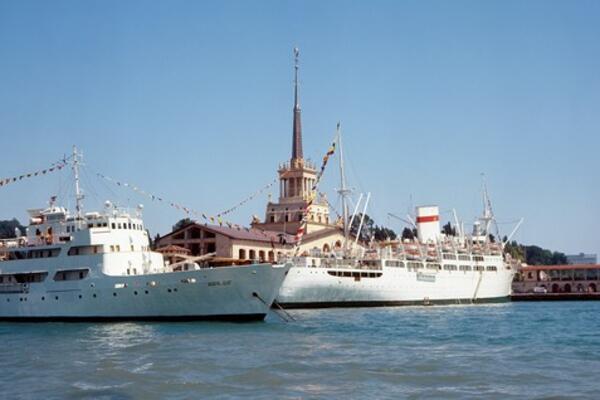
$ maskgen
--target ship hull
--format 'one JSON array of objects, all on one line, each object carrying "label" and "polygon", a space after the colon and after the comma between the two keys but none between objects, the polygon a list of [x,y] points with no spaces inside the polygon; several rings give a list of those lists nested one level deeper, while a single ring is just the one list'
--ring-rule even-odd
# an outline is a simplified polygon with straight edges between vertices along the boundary
[{"label": "ship hull", "polygon": [[255,321],[264,320],[290,266],[273,266],[269,264],[255,264],[257,265],[210,268],[190,271],[128,276],[110,276],[102,274],[73,282],[56,282],[49,278],[44,282],[28,284],[21,293],[0,293],[0,320],[9,321],[111,321],[142,320],[165,321],[215,320],[224,321]]},{"label": "ship hull", "polygon": [[[302,266],[295,266],[290,271],[277,297],[277,302],[282,306],[288,308],[372,307],[447,304],[466,304],[510,301],[513,272],[503,267],[495,271],[441,271],[429,272],[425,270],[412,271],[405,268],[384,267],[376,271],[352,270],[341,270],[319,267],[314,268]],[[364,276],[370,274],[377,277],[361,277],[360,273]],[[339,273],[351,276],[333,276]]]}]

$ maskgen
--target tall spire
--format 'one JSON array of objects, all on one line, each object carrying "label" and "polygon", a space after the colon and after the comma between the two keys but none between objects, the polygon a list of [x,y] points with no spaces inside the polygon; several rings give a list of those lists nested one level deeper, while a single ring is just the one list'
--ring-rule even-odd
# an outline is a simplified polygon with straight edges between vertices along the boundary
[{"label": "tall spire", "polygon": [[298,88],[298,80],[299,58],[299,49],[294,47],[295,63],[295,69],[294,92],[294,103],[293,126],[293,137],[292,160],[303,159],[302,136],[301,115],[301,111],[299,103]]}]

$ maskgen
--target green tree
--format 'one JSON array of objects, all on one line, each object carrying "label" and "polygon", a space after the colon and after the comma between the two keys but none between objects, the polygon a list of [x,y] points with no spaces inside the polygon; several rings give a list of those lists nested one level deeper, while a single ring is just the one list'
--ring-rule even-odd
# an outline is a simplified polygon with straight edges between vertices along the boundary
[{"label": "green tree", "polygon": [[13,218],[12,220],[4,220],[0,221],[0,239],[16,238],[15,231],[18,228],[23,236],[25,233],[25,227],[21,225],[17,219]]},{"label": "green tree", "polygon": [[[376,225],[374,220],[367,214],[365,214],[362,228],[360,234],[360,240],[366,242],[371,240],[371,238],[377,241],[384,241],[389,239],[393,240],[397,238],[397,234],[391,229],[383,226]],[[359,213],[355,217],[350,228],[350,232],[352,235],[356,235],[358,231],[362,215],[363,214]]]},{"label": "green tree", "polygon": [[172,227],[172,231],[174,231],[184,227],[188,225],[193,223],[193,221],[189,218],[183,218],[185,219],[181,219],[175,223]]},{"label": "green tree", "polygon": [[456,236],[456,228],[452,226],[450,222],[447,222],[442,228],[442,233],[443,233],[448,236]]},{"label": "green tree", "polygon": [[417,236],[417,231],[415,228],[411,229],[407,227],[405,227],[402,232],[401,239],[404,240],[414,240]]}]

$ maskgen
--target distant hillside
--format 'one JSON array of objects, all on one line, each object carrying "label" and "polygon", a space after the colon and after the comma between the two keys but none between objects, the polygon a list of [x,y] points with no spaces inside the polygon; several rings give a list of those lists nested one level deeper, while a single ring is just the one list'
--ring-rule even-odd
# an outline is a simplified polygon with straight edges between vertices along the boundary
[{"label": "distant hillside", "polygon": [[513,241],[506,244],[505,251],[513,257],[524,261],[529,265],[556,265],[567,264],[566,256],[564,253],[548,250],[535,245],[524,245],[520,244],[515,241]]},{"label": "distant hillside", "polygon": [[0,239],[15,238],[15,227],[21,230],[22,234],[25,234],[25,227],[21,225],[17,219],[13,218],[12,220],[4,220],[0,221]]}]

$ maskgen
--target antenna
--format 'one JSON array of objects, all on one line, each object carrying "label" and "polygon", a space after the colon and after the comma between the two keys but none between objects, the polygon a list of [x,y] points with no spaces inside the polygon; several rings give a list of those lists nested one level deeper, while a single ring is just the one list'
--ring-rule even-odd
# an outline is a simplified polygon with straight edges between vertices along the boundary
[{"label": "antenna", "polygon": [[74,175],[75,185],[76,214],[76,219],[81,221],[83,213],[83,204],[82,199],[83,201],[84,196],[81,191],[80,186],[79,172],[80,160],[81,155],[78,151],[75,145],[73,147],[73,151],[72,155],[73,159],[72,167]]}]

